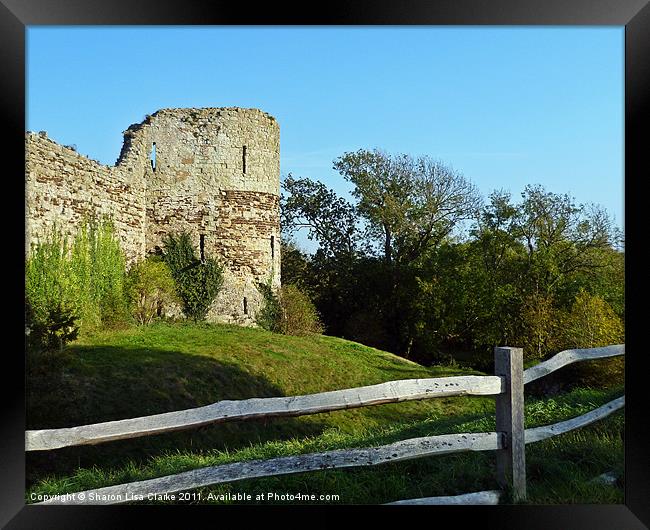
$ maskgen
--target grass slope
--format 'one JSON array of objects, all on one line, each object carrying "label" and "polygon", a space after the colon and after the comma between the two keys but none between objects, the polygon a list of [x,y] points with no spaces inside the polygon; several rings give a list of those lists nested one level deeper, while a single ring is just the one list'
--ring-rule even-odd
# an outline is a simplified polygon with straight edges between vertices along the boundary
[{"label": "grass slope", "polygon": [[[63,427],[158,413],[209,404],[218,400],[304,394],[374,384],[391,380],[479,373],[452,367],[423,367],[388,353],[337,338],[324,336],[294,337],[234,326],[159,323],[149,326],[102,333],[79,340],[66,350],[67,361],[55,391],[44,392],[32,387],[27,420],[29,429]],[[205,466],[247,459],[266,458],[349,447],[380,445],[411,437],[458,432],[494,430],[494,398],[458,397],[387,405],[294,418],[215,425],[189,431],[27,455],[28,502],[34,501],[32,495],[71,492],[170,474]],[[421,496],[448,495],[494,488],[494,453],[479,453],[427,458],[372,468],[308,473],[274,478],[250,480],[202,489],[202,502],[230,502],[221,500],[206,501],[208,495],[261,492],[340,494],[339,503],[378,503]],[[602,423],[527,447],[530,502],[622,502],[622,492],[617,487],[592,485],[588,479],[612,469],[622,472],[623,413],[618,413]],[[578,390],[554,400],[527,400],[527,426],[546,424],[579,415],[621,394],[621,388],[608,391]]]}]

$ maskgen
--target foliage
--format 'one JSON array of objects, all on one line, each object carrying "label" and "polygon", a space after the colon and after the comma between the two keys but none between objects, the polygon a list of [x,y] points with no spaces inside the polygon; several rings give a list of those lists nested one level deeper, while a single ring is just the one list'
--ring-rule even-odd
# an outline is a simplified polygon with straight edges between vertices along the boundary
[{"label": "foliage", "polygon": [[114,234],[114,227],[110,221],[97,222],[92,219],[89,223],[84,224],[72,243],[70,266],[75,277],[78,295],[82,305],[81,313],[86,327],[90,324],[95,327],[116,325],[128,319],[128,298],[126,294],[126,274],[125,257]]},{"label": "foliage", "polygon": [[79,291],[76,287],[69,265],[69,246],[67,240],[55,226],[49,235],[47,240],[37,245],[33,245],[26,261],[26,319],[28,346],[39,350],[50,346],[51,342],[48,338],[56,332],[48,333],[47,329],[48,323],[52,322],[51,315],[56,312],[66,312],[79,318],[82,309],[78,297]]},{"label": "foliage", "polygon": [[[564,348],[590,348],[624,343],[624,328],[620,319],[606,302],[599,296],[590,294],[583,290],[577,295],[570,312],[565,318],[562,337],[564,342]],[[581,363],[571,367],[567,371],[567,378],[576,385],[609,387],[623,382],[624,368],[624,357]]]},{"label": "foliage", "polygon": [[29,300],[26,304],[26,350],[29,356],[32,354],[45,351],[56,351],[61,352],[66,344],[76,339],[79,332],[79,327],[76,316],[69,310],[64,309],[61,305],[48,309],[45,317],[35,318]]},{"label": "foliage", "polygon": [[91,220],[83,224],[71,243],[55,225],[44,241],[32,246],[26,262],[26,299],[28,308],[30,333],[34,333],[31,345],[40,343],[43,348],[58,347],[75,337],[78,329],[87,331],[101,327],[116,325],[128,319],[128,303],[125,291],[125,259],[118,242],[114,237],[112,224],[108,221],[99,222]]},{"label": "foliage", "polygon": [[314,305],[306,294],[294,285],[286,284],[280,288],[279,301],[280,308],[278,328],[281,333],[288,335],[295,335],[299,336],[311,333],[322,333],[323,329],[319,316]]},{"label": "foliage", "polygon": [[164,242],[163,258],[168,267],[175,282],[178,295],[182,302],[185,315],[196,321],[205,319],[210,307],[218,294],[223,284],[223,267],[213,258],[206,255],[202,261],[196,257],[195,249],[191,240],[191,235],[187,232],[182,232],[178,234],[168,234]]},{"label": "foliage", "polygon": [[165,305],[176,302],[175,283],[168,265],[158,256],[151,256],[132,266],[128,273],[128,292],[133,309],[133,313],[137,321],[142,324],[149,324],[155,317],[160,315]]},{"label": "foliage", "polygon": [[517,344],[524,348],[524,360],[541,359],[554,350],[558,342],[558,335],[561,331],[558,320],[558,313],[554,307],[552,297],[542,293],[532,293],[524,299],[521,310],[521,322],[522,332]]},{"label": "foliage", "polygon": [[621,343],[624,339],[624,329],[621,321],[606,302],[600,297],[581,290],[576,297],[567,320],[564,326],[564,337],[565,344],[575,348],[589,348]]},{"label": "foliage", "polygon": [[317,310],[307,294],[294,285],[285,283],[276,293],[269,283],[257,285],[265,301],[262,308],[257,314],[256,321],[263,329],[287,335],[305,335],[311,333],[323,333],[323,328]]},{"label": "foliage", "polygon": [[368,221],[369,235],[379,240],[386,262],[408,263],[418,258],[430,244],[437,244],[444,240],[460,221],[473,218],[480,204],[480,198],[475,187],[460,173],[441,162],[425,156],[416,158],[406,154],[392,155],[379,150],[368,151],[363,149],[353,153],[346,153],[334,161],[334,166],[354,187],[352,194],[358,201],[356,206],[358,213]]},{"label": "foliage", "polygon": [[270,281],[266,283],[258,283],[258,289],[262,295],[264,301],[262,306],[256,315],[256,323],[265,330],[279,333],[280,331],[281,308],[279,298],[272,288]]},{"label": "foliage", "polygon": [[597,206],[578,204],[572,196],[549,192],[539,185],[526,186],[518,203],[504,190],[493,191],[484,205],[474,186],[461,174],[436,159],[362,150],[337,157],[333,165],[353,187],[351,204],[320,183],[291,176],[284,185],[283,204],[283,230],[290,235],[304,226],[320,246],[311,256],[291,245],[282,256],[283,275],[308,293],[320,313],[326,333],[362,341],[423,363],[431,363],[450,354],[473,358],[474,366],[486,367],[491,363],[494,345],[524,346],[527,359],[540,359],[563,348],[562,326],[581,288],[603,299],[623,323],[625,306],[623,241],[604,209]]},{"label": "foliage", "polygon": [[281,261],[282,281],[283,283],[296,285],[300,290],[307,292],[312,299],[317,290],[313,289],[312,280],[312,267],[311,256],[300,250],[295,241],[290,239],[283,239],[281,242]]},{"label": "foliage", "polygon": [[321,183],[307,178],[296,179],[290,173],[283,182],[284,193],[281,198],[282,204],[281,212],[283,229],[290,235],[296,231],[304,228],[308,229],[308,239],[316,238],[319,242],[321,250],[326,256],[341,259],[349,258],[356,253],[359,235],[356,225],[356,213],[354,207],[347,201]]}]

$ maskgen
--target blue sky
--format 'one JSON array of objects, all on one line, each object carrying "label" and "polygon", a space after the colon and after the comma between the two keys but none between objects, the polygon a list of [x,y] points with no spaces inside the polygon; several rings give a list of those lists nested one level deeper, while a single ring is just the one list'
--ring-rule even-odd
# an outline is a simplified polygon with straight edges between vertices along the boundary
[{"label": "blue sky", "polygon": [[351,187],[332,168],[332,160],[347,151],[365,148],[437,157],[472,179],[485,196],[495,189],[508,189],[516,200],[526,184],[540,183],[549,191],[572,194],[580,203],[601,203],[623,228],[624,122],[624,27],[616,27],[65,27],[29,27],[27,31],[27,130],[45,130],[58,143],[76,145],[78,151],[105,164],[114,164],[121,148],[123,130],[161,107],[257,107],[276,117],[281,127],[281,174],[317,178],[344,195]]}]

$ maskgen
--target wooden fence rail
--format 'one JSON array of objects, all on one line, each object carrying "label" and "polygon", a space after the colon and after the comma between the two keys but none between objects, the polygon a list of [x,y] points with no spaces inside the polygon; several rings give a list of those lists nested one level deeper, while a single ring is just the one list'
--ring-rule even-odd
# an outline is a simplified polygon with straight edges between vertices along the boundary
[{"label": "wooden fence rail", "polygon": [[389,503],[385,505],[498,505],[503,492],[496,490],[490,490],[488,491],[476,492],[453,496],[444,496],[402,500]]},{"label": "wooden fence rail", "polygon": [[[370,466],[419,458],[428,456],[473,451],[503,450],[503,438],[494,432],[482,433],[466,433],[415,438],[377,447],[357,449],[338,450],[262,460],[245,461],[202,468],[172,475],[125,484],[84,491],[82,500],[76,498],[65,500],[55,498],[36,504],[85,504],[92,498],[94,504],[119,504],[166,493],[174,493],[217,484],[247,479],[291,474],[328,469]],[[560,423],[525,430],[525,444],[534,443],[587,425],[606,417],[624,406],[624,398],[621,397],[581,416]]]},{"label": "wooden fence rail", "polygon": [[[378,447],[339,450],[263,460],[246,461],[203,468],[163,477],[80,492],[71,497],[54,497],[38,504],[116,504],[147,499],[151,496],[169,494],[232,481],[328,469],[376,465],[435,455],[471,451],[497,451],[497,479],[502,487],[512,486],[514,500],[525,500],[525,444],[532,443],[582,427],[605,417],[624,406],[624,396],[576,418],[550,425],[523,430],[523,386],[527,383],[573,362],[624,354],[624,344],[600,348],[564,351],[546,361],[523,372],[521,348],[495,348],[495,376],[472,376],[394,381],[370,386],[302,396],[225,401],[203,407],[145,417],[70,428],[33,431],[26,431],[26,450],[46,450],[75,445],[82,445],[171,431],[224,421],[271,417],[293,416],[403,401],[462,395],[497,395],[497,432],[450,434],[410,439]],[[491,491],[451,497],[440,497],[399,501],[391,504],[454,504],[463,503],[497,504],[499,495]]]},{"label": "wooden fence rail", "polygon": [[613,345],[604,347],[585,349],[574,349],[562,351],[546,361],[540,363],[524,371],[524,385],[542,377],[564,366],[580,361],[592,360],[622,355],[624,355],[625,345]]},{"label": "wooden fence rail", "polygon": [[495,376],[463,376],[457,377],[403,380],[393,381],[370,386],[300,396],[246,399],[242,400],[226,400],[202,407],[142,417],[60,429],[32,430],[26,432],[26,451],[48,450],[71,446],[102,443],[107,441],[137,437],[193,428],[226,421],[297,416],[397,402],[464,395],[495,395],[502,392],[502,378]]}]

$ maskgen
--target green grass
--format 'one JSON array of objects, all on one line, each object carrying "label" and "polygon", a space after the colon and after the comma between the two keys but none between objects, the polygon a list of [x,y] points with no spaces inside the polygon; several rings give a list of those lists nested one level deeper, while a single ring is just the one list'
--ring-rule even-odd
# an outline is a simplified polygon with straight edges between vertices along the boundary
[{"label": "green grass", "polygon": [[[390,380],[479,373],[452,367],[426,368],[381,351],[341,339],[323,336],[295,337],[273,334],[262,330],[203,324],[159,324],[86,336],[69,347],[59,390],[28,403],[28,428],[56,428],[139,416],[204,405],[223,399],[303,394],[379,383]],[[293,418],[214,425],[188,431],[27,455],[28,503],[32,494],[66,493],[166,475],[216,464],[354,447],[381,445],[417,436],[494,430],[494,398],[459,397],[386,405]],[[494,488],[494,452],[431,457],[368,468],[323,471],[242,481],[196,490],[206,503],[208,495],[244,492],[254,496],[263,492],[339,494],[338,503],[382,503],[405,498],[456,494]],[[590,479],[611,469],[623,473],[623,413],[619,412],[601,422],[527,447],[529,503],[620,503],[624,500],[620,488],[591,484]],[[551,423],[580,415],[622,394],[622,387],[606,390],[578,389],[550,400],[526,399],[526,427]]]}]

